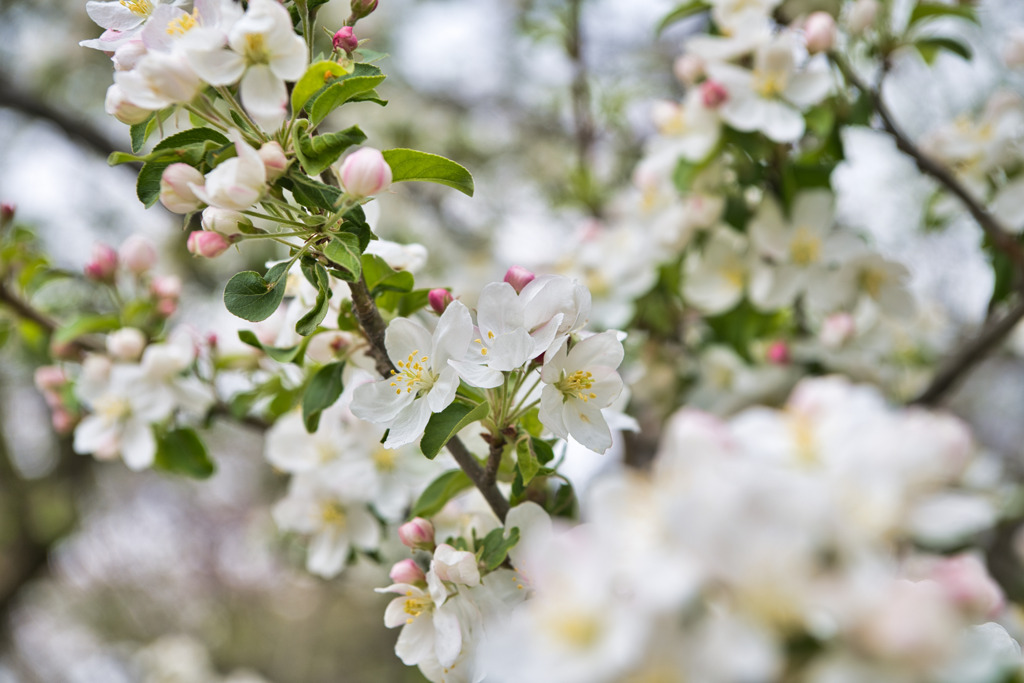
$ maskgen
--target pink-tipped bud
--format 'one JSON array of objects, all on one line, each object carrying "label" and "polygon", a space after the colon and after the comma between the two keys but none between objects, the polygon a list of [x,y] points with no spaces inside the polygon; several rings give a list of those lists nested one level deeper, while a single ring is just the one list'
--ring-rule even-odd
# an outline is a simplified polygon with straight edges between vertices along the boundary
[{"label": "pink-tipped bud", "polygon": [[187,248],[189,252],[195,256],[207,258],[215,258],[224,252],[231,245],[231,241],[223,235],[217,232],[199,230],[190,233],[187,240]]},{"label": "pink-tipped bud", "polygon": [[397,584],[416,584],[425,583],[426,577],[422,569],[418,566],[414,560],[408,558],[395,563],[389,573],[390,579]]},{"label": "pink-tipped bud", "polygon": [[536,275],[532,272],[518,265],[514,265],[509,268],[504,277],[504,281],[512,286],[518,294],[531,282],[535,279]]},{"label": "pink-tipped bud", "polygon": [[10,223],[12,222],[16,212],[16,204],[9,202],[0,203],[0,228],[6,227]]},{"label": "pink-tipped bud", "polygon": [[128,270],[136,275],[140,275],[150,270],[156,263],[158,257],[155,248],[149,240],[139,235],[132,235],[123,243],[118,252],[120,260]]},{"label": "pink-tipped bud", "polygon": [[116,83],[109,86],[105,98],[104,106],[106,113],[114,117],[121,122],[130,125],[135,125],[144,121],[153,113],[151,110],[140,107],[129,101],[121,88]]},{"label": "pink-tipped bud", "polygon": [[203,203],[194,193],[190,185],[203,186],[205,179],[204,175],[193,167],[183,163],[175,163],[166,167],[161,177],[159,200],[167,209],[175,213],[184,214],[197,210]]},{"label": "pink-tipped bud", "polygon": [[835,20],[829,13],[822,11],[817,11],[810,14],[804,24],[804,30],[806,46],[809,53],[814,54],[830,51],[834,46],[837,38],[837,30]]},{"label": "pink-tipped bud", "polygon": [[449,304],[454,300],[453,296],[448,290],[440,288],[436,288],[429,291],[428,296],[428,301],[430,306],[436,313],[440,314],[444,312]]},{"label": "pink-tipped bud", "polygon": [[178,301],[175,299],[160,299],[157,303],[155,310],[158,315],[164,318],[168,318],[176,312],[178,305]]},{"label": "pink-tipped bud", "polygon": [[63,387],[67,382],[67,377],[62,367],[50,365],[37,368],[34,374],[34,383],[37,389],[41,391],[55,391]]},{"label": "pink-tipped bud", "polygon": [[178,276],[172,275],[155,277],[150,284],[150,289],[157,298],[164,299],[175,300],[181,295],[182,287],[182,281]]},{"label": "pink-tipped bud", "polygon": [[852,316],[847,313],[835,313],[826,318],[819,332],[819,340],[825,347],[832,348],[838,348],[852,338],[855,332],[855,322]]},{"label": "pink-tipped bud", "polygon": [[263,162],[266,170],[266,177],[267,181],[272,183],[283,175],[289,166],[289,162],[280,144],[275,141],[270,141],[262,145],[258,151],[259,156]]},{"label": "pink-tipped bud", "polygon": [[705,63],[700,57],[690,54],[684,54],[675,60],[673,67],[673,72],[677,79],[684,85],[689,86],[693,85],[704,76]]},{"label": "pink-tipped bud", "polygon": [[377,8],[378,0],[352,0],[350,4],[351,12],[351,17],[354,21],[365,17],[372,13]]},{"label": "pink-tipped bud", "polygon": [[339,174],[341,182],[346,192],[356,198],[369,197],[377,194],[390,187],[392,180],[392,172],[390,167],[379,150],[368,147],[364,147],[349,155],[341,165]]},{"label": "pink-tipped bud", "polygon": [[61,407],[53,410],[51,414],[51,420],[54,430],[60,435],[66,435],[71,432],[75,425],[75,420],[71,413],[65,408]]},{"label": "pink-tipped bud", "polygon": [[716,81],[710,80],[706,80],[700,87],[702,102],[706,108],[713,109],[717,108],[728,100],[729,96],[728,92],[724,85]]},{"label": "pink-tipped bud", "polygon": [[103,282],[112,282],[117,269],[118,261],[117,253],[111,246],[101,243],[97,243],[93,248],[92,257],[84,269],[85,275],[92,280]]},{"label": "pink-tipped bud", "polygon": [[332,38],[332,42],[334,50],[344,50],[349,56],[358,46],[359,42],[351,26],[345,26],[336,32]]},{"label": "pink-tipped bud", "polygon": [[412,520],[400,526],[398,530],[398,534],[400,539],[403,544],[412,549],[424,549],[432,552],[435,548],[434,535],[434,528],[430,521],[417,517]]},{"label": "pink-tipped bud", "polygon": [[216,232],[227,235],[245,231],[252,226],[252,221],[242,213],[233,210],[214,207],[208,207],[202,211],[201,224],[204,230]]},{"label": "pink-tipped bud", "polygon": [[139,359],[146,346],[147,339],[144,333],[136,328],[126,327],[115,331],[109,334],[106,339],[106,347],[109,354],[115,359],[125,361],[134,361]]},{"label": "pink-tipped bud", "polygon": [[776,341],[771,343],[766,352],[766,359],[771,363],[778,365],[787,365],[790,361],[790,350],[788,344],[783,341]]},{"label": "pink-tipped bud", "polygon": [[938,583],[954,603],[975,617],[992,619],[1005,606],[1005,597],[1002,590],[989,574],[985,566],[978,557],[967,553],[955,556],[943,558],[932,569],[930,578]]},{"label": "pink-tipped bud", "polygon": [[856,0],[851,7],[846,17],[846,27],[853,34],[860,34],[875,24],[880,8],[878,0]]}]

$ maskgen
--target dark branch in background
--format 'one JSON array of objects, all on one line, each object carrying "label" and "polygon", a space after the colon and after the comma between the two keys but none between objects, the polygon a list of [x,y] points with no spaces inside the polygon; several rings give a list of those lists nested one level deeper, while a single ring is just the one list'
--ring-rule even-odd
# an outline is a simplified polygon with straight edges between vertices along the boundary
[{"label": "dark branch in background", "polygon": [[[45,331],[48,335],[52,335],[58,328],[58,323],[33,307],[18,295],[10,290],[7,282],[0,278],[0,306],[4,306],[11,310],[16,316],[35,324]],[[82,336],[70,343],[71,347],[80,352],[89,351],[104,351],[103,345],[91,337]]]},{"label": "dark branch in background", "polygon": [[71,138],[87,147],[105,158],[115,151],[119,151],[118,146],[103,133],[86,121],[74,116],[70,116],[64,111],[45,102],[14,84],[10,79],[0,74],[0,107],[11,109],[27,116],[47,120],[58,126]]},{"label": "dark branch in background", "polygon": [[[570,92],[573,117],[577,160],[577,171],[581,179],[589,178],[593,160],[593,149],[596,138],[596,129],[592,113],[592,102],[588,71],[585,58],[582,28],[582,6],[585,0],[570,0],[568,9],[567,32],[565,48],[572,62],[573,74]],[[587,207],[596,219],[601,217],[601,207],[593,204],[587,196]]]},{"label": "dark branch in background", "polygon": [[946,393],[957,385],[967,372],[993,351],[1024,317],[1024,297],[1017,304],[1000,318],[986,326],[975,336],[962,345],[946,362],[934,376],[929,386],[910,403],[919,405],[930,406],[937,404]]},{"label": "dark branch in background", "polygon": [[[912,158],[921,172],[938,182],[942,187],[960,200],[994,246],[1012,261],[1018,274],[1024,273],[1024,250],[1013,235],[971,194],[949,169],[924,154],[897,125],[880,94],[881,83],[875,88],[868,87],[842,58],[833,53],[830,57],[848,83],[868,97],[886,132],[892,136],[898,149]],[[961,379],[999,345],[1024,317],[1024,299],[995,322],[991,322],[954,352],[933,378],[929,386],[910,403],[929,406],[939,403],[945,394],[957,385]]]}]

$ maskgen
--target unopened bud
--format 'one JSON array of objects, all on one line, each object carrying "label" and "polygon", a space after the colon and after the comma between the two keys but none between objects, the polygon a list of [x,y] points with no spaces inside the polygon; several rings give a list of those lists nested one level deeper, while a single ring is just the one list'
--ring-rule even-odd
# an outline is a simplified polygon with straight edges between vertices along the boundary
[{"label": "unopened bud", "polygon": [[265,166],[267,181],[272,183],[283,175],[288,168],[289,162],[280,144],[274,140],[263,144],[258,151],[259,155]]},{"label": "unopened bud", "polygon": [[221,233],[202,230],[190,232],[187,241],[187,249],[192,255],[208,258],[214,258],[226,251],[232,242]]},{"label": "unopened bud", "polygon": [[408,558],[395,563],[389,573],[389,577],[394,583],[415,585],[426,581],[426,576],[422,569],[418,566],[414,560]]},{"label": "unopened bud", "polygon": [[131,126],[141,123],[150,117],[152,110],[143,108],[129,101],[120,86],[115,83],[108,88],[105,98],[104,106],[106,113],[114,117],[121,122]]},{"label": "unopened bud", "polygon": [[355,35],[352,26],[344,26],[335,33],[332,39],[333,47],[335,51],[340,50],[344,50],[350,57],[352,53],[358,46],[358,39]]},{"label": "unopened bud", "polygon": [[852,316],[847,313],[835,313],[826,318],[819,332],[819,340],[826,348],[837,348],[843,345],[854,335],[855,329],[855,322]]},{"label": "unopened bud", "polygon": [[4,228],[12,222],[16,212],[16,204],[8,202],[4,202],[0,204],[0,229]]},{"label": "unopened bud", "polygon": [[446,289],[437,288],[429,291],[428,296],[428,300],[429,304],[434,311],[439,314],[443,313],[449,304],[454,300],[452,294]]},{"label": "unopened bud", "polygon": [[692,86],[704,76],[705,62],[699,57],[692,54],[684,54],[675,60],[673,67],[673,72],[676,77],[683,85]]},{"label": "unopened bud", "polygon": [[146,337],[142,331],[131,327],[125,327],[108,334],[106,341],[106,347],[109,354],[117,360],[128,361],[138,360],[146,346]]},{"label": "unopened bud", "polygon": [[517,293],[520,293],[529,283],[535,279],[536,275],[527,269],[517,265],[512,265],[505,274],[504,281],[512,286]]},{"label": "unopened bud", "polygon": [[176,299],[162,299],[158,301],[155,311],[162,317],[167,318],[174,314],[177,311],[178,303]]},{"label": "unopened bud", "polygon": [[203,203],[194,193],[190,185],[202,186],[205,181],[204,175],[193,167],[183,163],[175,163],[166,167],[161,177],[159,200],[167,209],[175,213],[184,214],[197,210]]},{"label": "unopened bud", "polygon": [[66,435],[71,432],[75,424],[75,420],[71,413],[65,408],[61,407],[53,410],[51,414],[51,420],[54,430],[60,435]]},{"label": "unopened bud", "polygon": [[728,100],[729,96],[728,92],[724,85],[714,80],[707,80],[701,84],[700,89],[701,97],[703,105],[709,109],[714,109],[718,107]]},{"label": "unopened bud", "polygon": [[204,230],[216,232],[227,235],[245,231],[252,226],[252,221],[242,213],[228,209],[223,209],[215,207],[208,207],[202,211],[201,224]]},{"label": "unopened bud", "polygon": [[398,530],[398,534],[400,539],[403,544],[412,549],[422,549],[431,551],[435,548],[434,535],[434,528],[430,521],[417,517],[412,520],[400,526]]},{"label": "unopened bud", "polygon": [[55,391],[63,387],[67,382],[67,377],[63,369],[58,366],[51,365],[38,367],[34,374],[34,383],[37,389],[41,391]]},{"label": "unopened bud", "polygon": [[880,8],[877,0],[856,0],[850,8],[846,18],[846,27],[853,34],[860,34],[875,24]]},{"label": "unopened bud", "polygon": [[790,361],[790,353],[789,346],[783,341],[776,341],[771,343],[766,352],[766,359],[771,363],[778,365],[787,365]]},{"label": "unopened bud", "polygon": [[161,299],[168,299],[175,300],[180,296],[182,289],[182,283],[180,277],[173,275],[155,277],[150,284],[150,288],[154,295]]},{"label": "unopened bud", "polygon": [[364,147],[349,155],[341,165],[339,176],[346,192],[356,198],[369,197],[377,194],[390,187],[392,180],[392,170],[379,150],[368,147]]},{"label": "unopened bud", "polygon": [[829,13],[822,11],[816,11],[809,15],[804,24],[804,30],[806,46],[809,53],[814,54],[830,51],[834,47],[837,36],[837,30],[835,20]]},{"label": "unopened bud", "polygon": [[129,271],[137,275],[141,275],[151,269],[157,261],[157,253],[151,242],[140,235],[132,235],[123,243],[118,252],[120,260]]},{"label": "unopened bud", "polygon": [[87,264],[84,269],[85,275],[90,279],[102,282],[112,282],[115,275],[118,263],[118,259],[116,251],[112,247],[99,243],[93,247],[92,258]]},{"label": "unopened bud", "polygon": [[352,0],[350,4],[351,10],[351,20],[357,20],[365,17],[372,13],[377,8],[378,0]]},{"label": "unopened bud", "polygon": [[122,45],[116,49],[112,57],[112,61],[116,71],[128,71],[134,69],[143,56],[147,55],[147,48],[142,40],[132,40]]}]

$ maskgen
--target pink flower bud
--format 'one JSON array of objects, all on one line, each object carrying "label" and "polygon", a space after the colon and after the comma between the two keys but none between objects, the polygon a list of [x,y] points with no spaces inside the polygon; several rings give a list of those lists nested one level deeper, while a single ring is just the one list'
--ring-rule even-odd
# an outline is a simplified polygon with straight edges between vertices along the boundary
[{"label": "pink flower bud", "polygon": [[154,295],[161,299],[176,299],[180,296],[182,289],[182,283],[180,277],[173,275],[155,277],[150,284],[150,288]]},{"label": "pink flower bud", "polygon": [[112,247],[98,242],[93,248],[92,257],[90,261],[84,268],[85,275],[89,278],[97,281],[106,282],[111,282],[115,275],[118,263],[118,259],[116,251]]},{"label": "pink flower bud", "polygon": [[13,220],[16,210],[16,204],[9,202],[0,203],[0,227],[5,226]]},{"label": "pink flower bud", "polygon": [[147,342],[146,337],[142,331],[131,327],[125,327],[108,334],[106,341],[106,347],[108,352],[113,358],[124,361],[134,361],[140,358]]},{"label": "pink flower bud", "polygon": [[106,113],[114,117],[121,122],[131,126],[147,120],[153,111],[143,108],[129,101],[121,88],[116,83],[109,86],[105,98],[104,106]]},{"label": "pink flower bud", "polygon": [[132,235],[123,243],[118,252],[120,260],[128,270],[137,275],[141,275],[151,269],[155,264],[158,257],[155,249],[151,242],[140,235]]},{"label": "pink flower bud", "polygon": [[352,19],[357,20],[365,17],[372,13],[377,8],[378,0],[352,0],[350,4]]},{"label": "pink flower bud", "polygon": [[394,583],[405,584],[419,584],[426,582],[426,576],[422,569],[418,566],[414,560],[408,558],[395,563],[389,573],[389,577]]},{"label": "pink flower bud", "polygon": [[822,11],[816,11],[809,15],[804,24],[806,46],[809,53],[813,54],[830,51],[834,46],[837,36],[837,30],[835,20],[829,13]]},{"label": "pink flower bud", "polygon": [[203,203],[194,193],[190,185],[202,186],[205,180],[204,175],[193,167],[183,163],[175,163],[166,167],[161,177],[159,200],[167,209],[175,213],[184,214],[197,210]]},{"label": "pink flower bud", "polygon": [[400,526],[398,530],[398,534],[402,543],[408,547],[414,549],[423,549],[433,551],[435,546],[433,525],[428,520],[418,517]]},{"label": "pink flower bud", "polygon": [[50,365],[37,368],[34,374],[34,383],[37,389],[41,391],[54,391],[59,389],[67,383],[67,377],[62,367]]},{"label": "pink flower bud", "polygon": [[707,80],[700,85],[701,101],[707,109],[714,109],[718,107],[728,100],[729,96],[728,92],[724,85],[716,81],[711,80]]},{"label": "pink flower bud", "polygon": [[73,429],[75,422],[74,418],[68,410],[64,408],[58,408],[53,410],[51,417],[52,426],[57,433],[61,435],[69,434]]},{"label": "pink flower bud", "polygon": [[392,172],[390,167],[379,150],[372,148],[364,147],[348,156],[341,165],[339,176],[346,192],[356,198],[369,197],[377,194],[390,187],[392,180]]},{"label": "pink flower bud", "polygon": [[280,144],[275,141],[270,141],[262,145],[258,151],[259,156],[263,162],[266,170],[266,178],[268,182],[273,182],[284,174],[290,164]]},{"label": "pink flower bud", "polygon": [[224,252],[231,244],[230,240],[220,233],[202,230],[190,232],[187,241],[187,247],[189,252],[195,256],[210,258],[215,258]]},{"label": "pink flower bud", "polygon": [[855,334],[855,322],[852,316],[847,313],[835,313],[826,318],[819,332],[819,341],[825,346],[829,348],[838,348],[847,342]]},{"label": "pink flower bud", "polygon": [[932,569],[930,578],[938,583],[945,591],[947,596],[957,605],[974,616],[985,618],[992,618],[1005,606],[1005,598],[1002,590],[989,574],[985,566],[978,557],[966,553],[955,556],[943,558]]},{"label": "pink flower bud", "polygon": [[673,67],[673,72],[677,79],[684,85],[690,86],[696,83],[704,74],[705,65],[703,60],[695,55],[689,54],[684,54],[675,60]]},{"label": "pink flower bud", "polygon": [[228,209],[223,209],[215,207],[208,207],[202,211],[201,223],[204,230],[217,232],[226,235],[241,232],[252,226],[252,221],[242,213]]},{"label": "pink flower bud", "polygon": [[788,345],[783,341],[774,341],[768,348],[766,354],[766,359],[771,363],[778,365],[787,365],[790,361],[790,351]]},{"label": "pink flower bud", "polygon": [[165,318],[169,317],[175,313],[178,304],[176,299],[162,299],[157,302],[156,310],[157,314]]},{"label": "pink flower bud", "polygon": [[436,288],[429,291],[428,296],[428,301],[430,306],[436,313],[440,314],[444,312],[449,304],[454,300],[452,295],[448,290],[440,288]]},{"label": "pink flower bud", "polygon": [[877,0],[856,0],[850,8],[846,18],[846,25],[848,30],[855,35],[863,32],[875,24],[880,8],[879,4]]},{"label": "pink flower bud", "polygon": [[514,289],[518,293],[522,292],[523,288],[535,279],[536,275],[532,272],[518,265],[514,265],[509,268],[504,277],[504,282],[509,283]]},{"label": "pink flower bud", "polygon": [[352,26],[344,26],[333,35],[332,42],[334,50],[344,50],[349,56],[358,46],[358,39],[355,35]]}]

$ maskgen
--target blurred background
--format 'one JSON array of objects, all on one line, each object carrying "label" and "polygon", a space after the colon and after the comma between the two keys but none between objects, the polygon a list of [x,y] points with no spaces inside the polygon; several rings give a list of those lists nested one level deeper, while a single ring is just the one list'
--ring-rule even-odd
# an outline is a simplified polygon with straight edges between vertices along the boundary
[{"label": "blurred background", "polygon": [[[68,440],[54,437],[46,405],[31,384],[31,351],[8,343],[0,367],[0,682],[242,682],[422,681],[392,655],[395,635],[383,627],[384,598],[370,589],[388,584],[385,568],[363,563],[330,582],[304,572],[302,547],[277,532],[268,509],[283,493],[284,481],[263,460],[262,433],[249,427],[219,423],[209,442],[219,473],[199,483],[152,472],[137,474],[72,453]],[[701,25],[696,17],[657,35],[658,22],[676,3],[668,0],[383,0],[377,11],[356,29],[369,48],[390,54],[380,65],[390,77],[379,90],[390,105],[353,104],[333,126],[361,125],[374,147],[414,147],[457,160],[473,172],[478,192],[472,199],[439,187],[405,184],[380,201],[375,227],[382,237],[431,245],[423,283],[467,291],[501,277],[512,263],[554,261],[571,236],[615,217],[615,204],[652,129],[648,114],[652,100],[682,94],[671,72],[683,38]],[[142,233],[161,246],[161,266],[186,282],[180,317],[195,328],[233,339],[235,326],[219,301],[227,276],[270,255],[252,250],[202,262],[187,256],[179,218],[157,206],[147,211],[135,197],[133,171],[106,165],[107,154],[129,147],[127,127],[103,113],[103,97],[112,79],[108,56],[77,45],[102,31],[86,17],[84,0],[0,0],[0,199],[17,206],[17,220],[35,229],[57,266],[79,273],[96,241],[117,245],[130,233]],[[910,264],[918,297],[943,309],[947,335],[981,320],[993,282],[978,247],[977,229],[967,219],[938,233],[922,233],[923,207],[931,189],[885,139],[863,130],[850,146],[851,160],[835,178],[843,221],[870,231],[884,250]],[[1000,71],[997,48],[1011,26],[1024,25],[1024,5],[1017,0],[981,2],[982,27],[967,37],[978,51],[972,64],[943,55],[933,68],[908,63],[895,71],[888,97],[913,135],[977,106],[1000,84],[1022,91],[1022,79]],[[1019,458],[1024,435],[1024,387],[1016,355],[1003,354],[982,367],[954,398],[954,407],[978,427],[981,440],[1007,457]],[[349,13],[346,0],[334,0],[321,10],[320,21],[334,31]],[[794,12],[831,4],[806,0]]]}]

